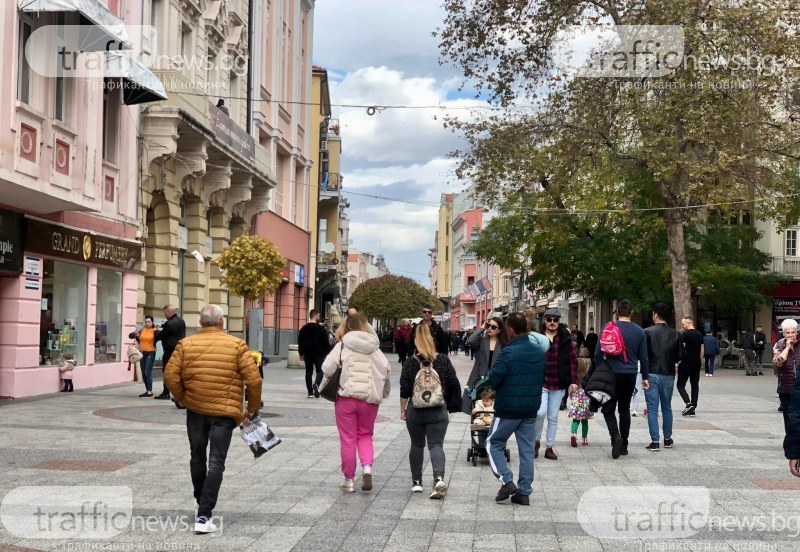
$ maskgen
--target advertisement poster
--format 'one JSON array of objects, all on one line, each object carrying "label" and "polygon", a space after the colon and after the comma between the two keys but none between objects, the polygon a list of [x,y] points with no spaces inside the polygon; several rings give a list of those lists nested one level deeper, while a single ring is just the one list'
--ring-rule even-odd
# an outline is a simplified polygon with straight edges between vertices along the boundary
[{"label": "advertisement poster", "polygon": [[781,338],[780,327],[781,323],[786,319],[792,319],[800,321],[800,298],[777,298],[773,298],[772,315],[772,331],[776,341]]}]

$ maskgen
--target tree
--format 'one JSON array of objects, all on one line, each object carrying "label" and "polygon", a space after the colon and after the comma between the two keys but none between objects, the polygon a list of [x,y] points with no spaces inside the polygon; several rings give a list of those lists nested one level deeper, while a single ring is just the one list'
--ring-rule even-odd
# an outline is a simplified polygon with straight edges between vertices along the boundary
[{"label": "tree", "polygon": [[378,278],[370,279],[358,285],[349,299],[349,307],[355,307],[361,313],[369,317],[386,321],[404,317],[412,317],[418,314],[423,304],[431,304],[435,313],[441,310],[439,302],[428,290],[410,278],[388,274]]},{"label": "tree", "polygon": [[[519,1],[515,0],[445,0],[446,20],[439,34],[443,58],[456,64],[492,100],[509,110],[474,121],[449,120],[470,142],[456,174],[474,181],[489,203],[500,204],[513,194],[540,193],[548,189],[571,190],[574,203],[561,205],[560,214],[582,209],[595,214],[606,212],[637,217],[646,212],[657,213],[666,232],[666,256],[677,318],[691,314],[692,274],[686,229],[700,223],[710,209],[723,211],[745,209],[758,216],[786,222],[783,216],[798,207],[790,191],[798,186],[798,121],[792,68],[800,57],[800,42],[796,38],[797,3],[790,0],[743,0],[735,3],[688,0]],[[667,73],[640,72],[631,77],[588,78],[558,69],[559,39],[569,33],[572,25],[599,24],[618,31],[624,25],[678,25],[683,32],[682,55],[675,65],[656,65]],[[639,182],[644,193],[630,196],[630,181]],[[536,105],[536,111],[517,108],[519,102]],[[695,277],[707,277],[714,271],[698,271]],[[637,205],[643,194],[645,207]]]},{"label": "tree", "polygon": [[271,242],[259,236],[244,235],[235,239],[229,246],[224,249],[217,262],[220,268],[225,271],[220,282],[234,294],[252,300],[274,292],[282,282],[282,274],[286,261]]}]

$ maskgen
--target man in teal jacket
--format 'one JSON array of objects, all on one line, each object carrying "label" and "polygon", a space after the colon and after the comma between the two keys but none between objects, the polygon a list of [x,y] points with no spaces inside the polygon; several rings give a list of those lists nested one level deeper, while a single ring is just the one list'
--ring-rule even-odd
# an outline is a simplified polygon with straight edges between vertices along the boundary
[{"label": "man in teal jacket", "polygon": [[[536,416],[540,406],[545,368],[544,351],[529,341],[527,321],[522,313],[512,313],[507,318],[506,327],[510,343],[503,349],[489,375],[490,383],[496,394],[494,406],[495,415],[486,441],[491,467],[501,486],[495,500],[501,502],[509,498],[516,504],[528,505],[534,477],[534,435]],[[505,456],[506,443],[512,434],[516,436],[519,458],[518,488],[513,481],[513,473],[508,466]]]}]

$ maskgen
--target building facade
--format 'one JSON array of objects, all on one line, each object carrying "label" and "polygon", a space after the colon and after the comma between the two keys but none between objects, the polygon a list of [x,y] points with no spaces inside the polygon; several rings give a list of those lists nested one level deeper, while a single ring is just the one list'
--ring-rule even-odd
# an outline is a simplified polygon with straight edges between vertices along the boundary
[{"label": "building facade", "polygon": [[382,254],[374,255],[370,252],[360,252],[352,249],[347,256],[347,267],[348,271],[347,276],[348,281],[347,290],[347,298],[356,290],[358,286],[371,279],[378,278],[391,273],[386,265],[384,256]]},{"label": "building facade", "polygon": [[162,83],[131,54],[146,37],[128,34],[125,23],[140,24],[143,16],[141,2],[18,0],[1,3],[0,28],[4,37],[0,112],[0,245],[0,396],[21,397],[58,391],[59,383],[58,364],[70,357],[76,361],[75,388],[85,388],[130,380],[125,353],[127,337],[137,320],[137,293],[143,262],[139,221],[140,196],[137,133],[140,123],[140,108],[166,97]]}]

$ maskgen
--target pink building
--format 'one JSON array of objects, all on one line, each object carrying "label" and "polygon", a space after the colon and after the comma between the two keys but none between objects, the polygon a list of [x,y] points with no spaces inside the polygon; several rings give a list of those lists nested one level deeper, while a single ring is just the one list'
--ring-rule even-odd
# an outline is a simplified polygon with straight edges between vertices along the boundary
[{"label": "pink building", "polygon": [[[73,381],[77,389],[131,380],[125,353],[137,316],[137,293],[142,250],[138,237],[138,166],[136,131],[140,104],[165,98],[161,81],[126,53],[99,51],[108,45],[125,50],[136,44],[140,37],[128,36],[122,21],[141,22],[141,2],[86,0],[10,0],[0,4],[0,29],[5,40],[0,73],[4,85],[0,86],[0,320],[0,396],[21,397],[58,391],[59,385],[58,363],[68,355],[78,362]],[[81,34],[69,32],[72,25],[81,25]]]}]

